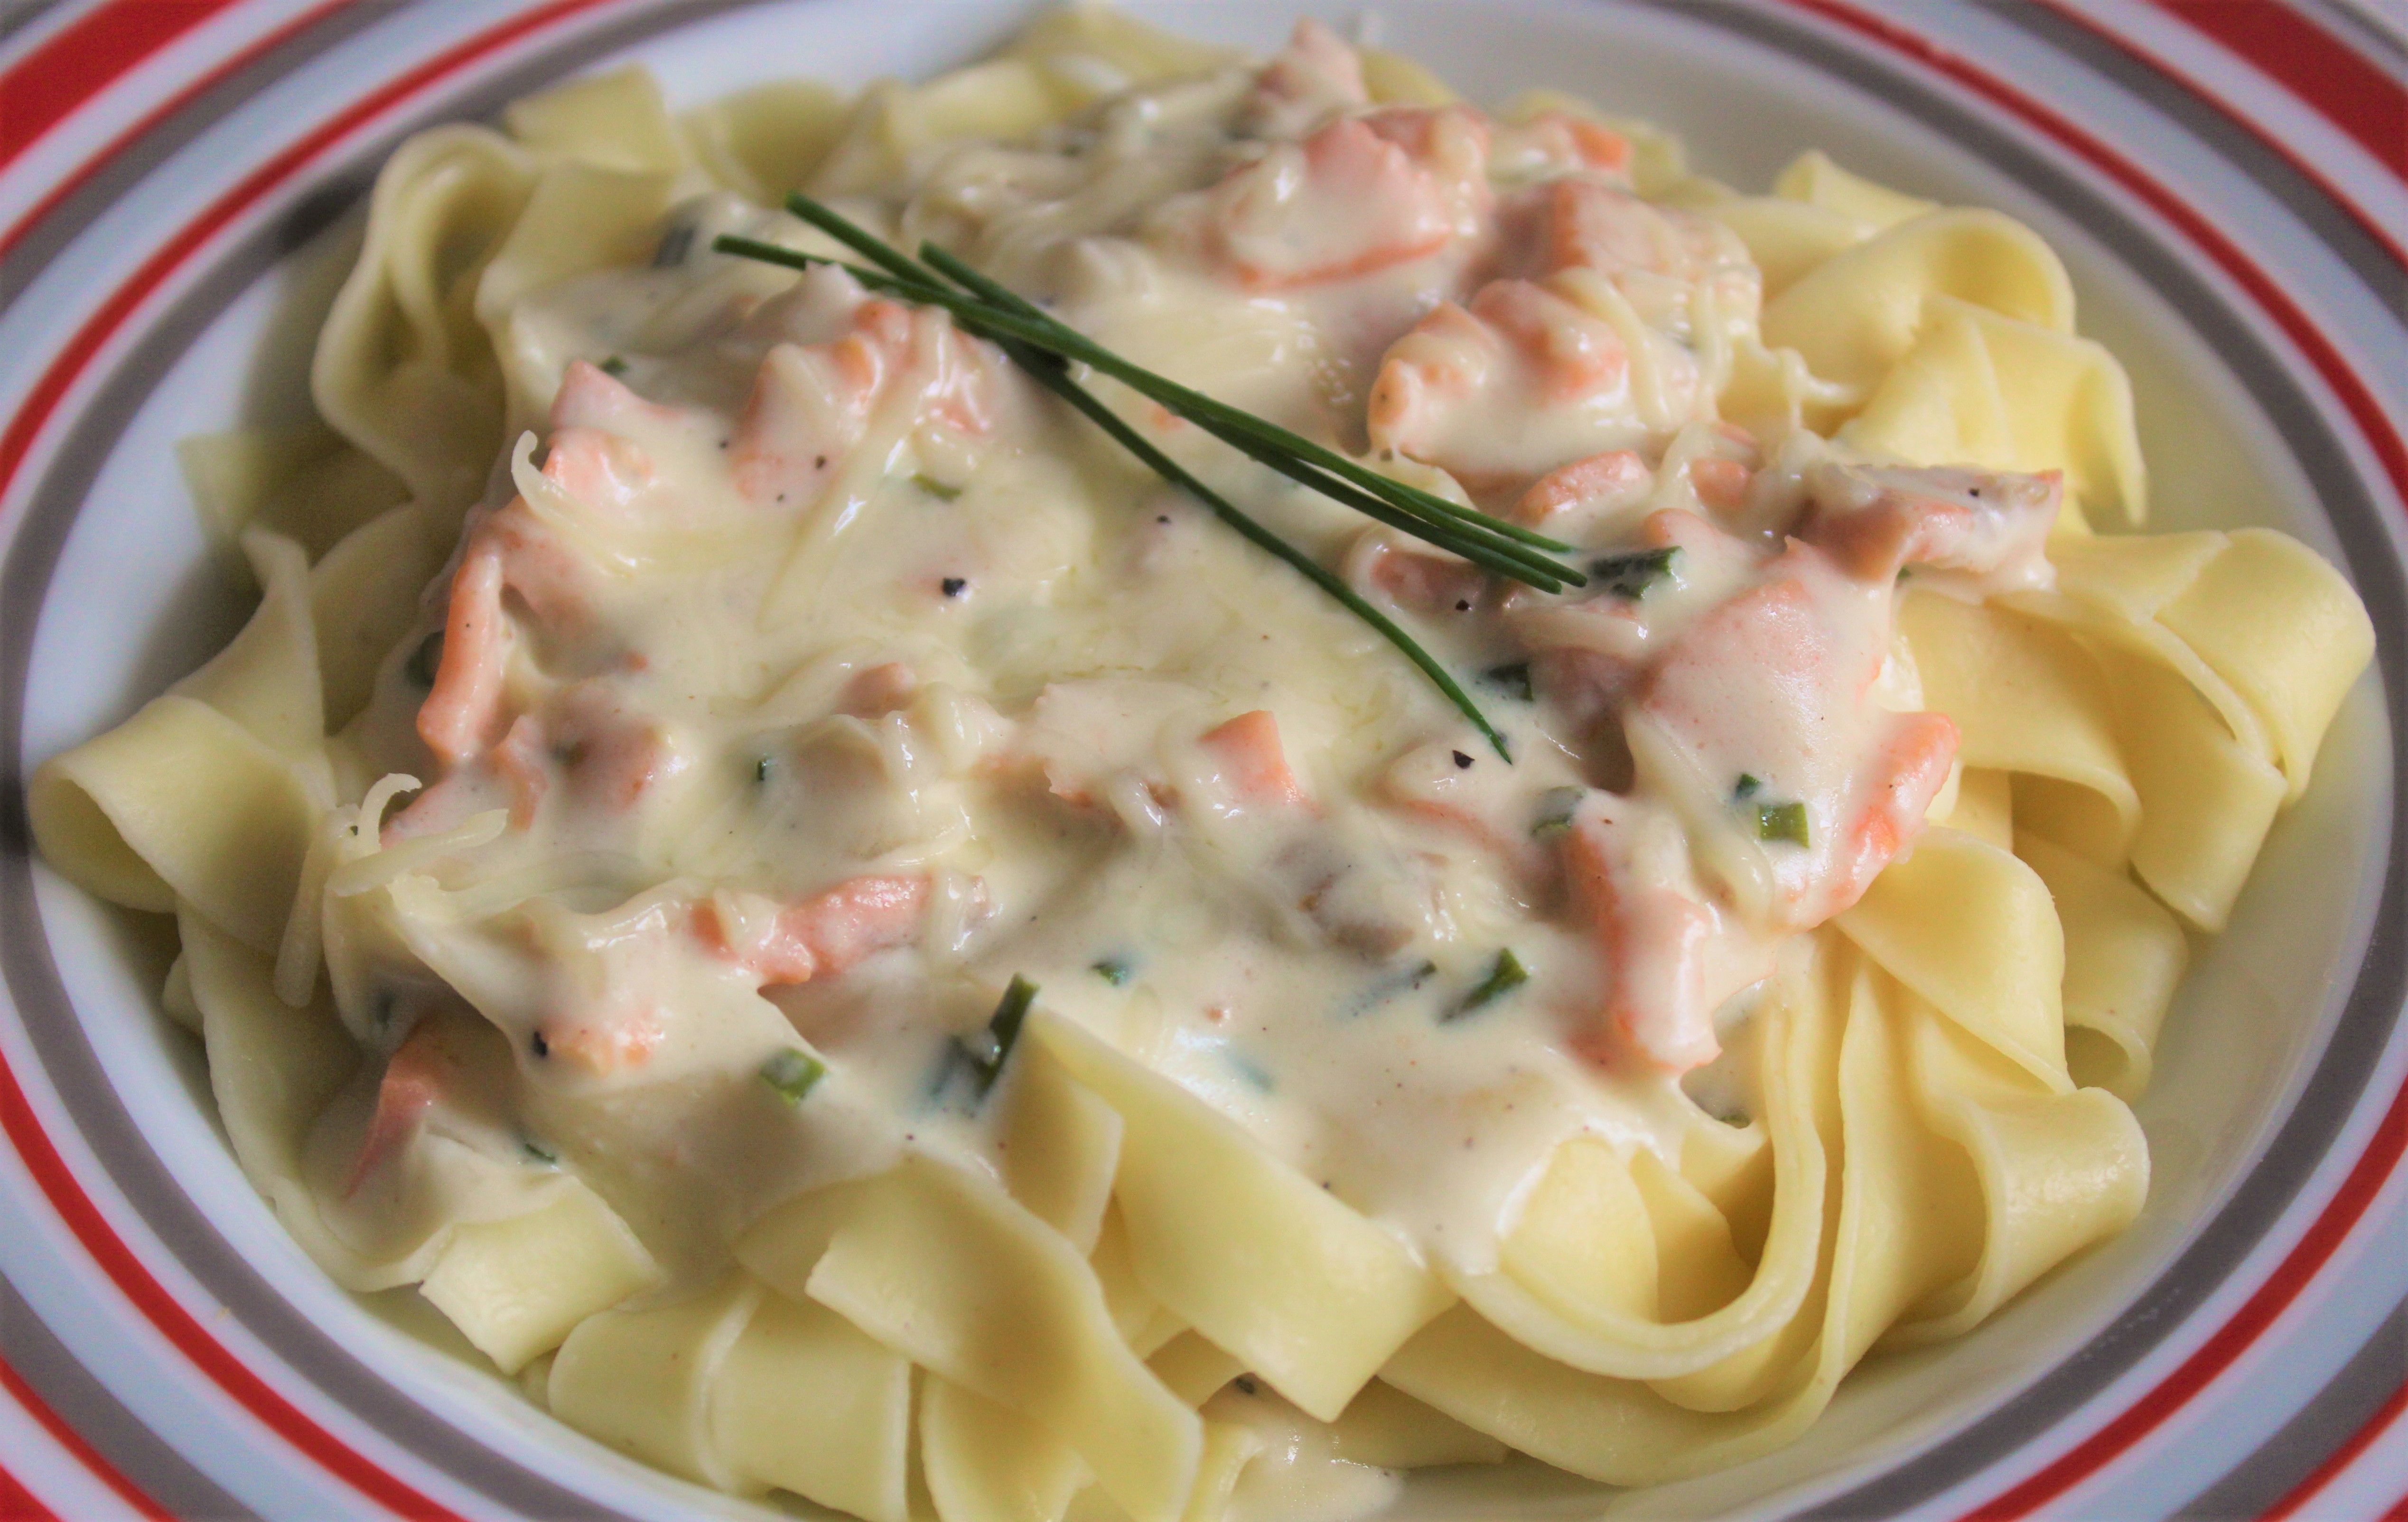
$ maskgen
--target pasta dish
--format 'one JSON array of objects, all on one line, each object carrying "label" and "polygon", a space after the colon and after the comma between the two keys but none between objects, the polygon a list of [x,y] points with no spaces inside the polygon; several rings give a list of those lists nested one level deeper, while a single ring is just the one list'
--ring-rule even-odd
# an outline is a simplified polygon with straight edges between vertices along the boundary
[{"label": "pasta dish", "polygon": [[741,1495],[782,1491],[867,1520],[1354,1518],[1393,1502],[1410,1469],[1528,1458],[1620,1487],[1732,1466],[1795,1439],[1867,1355],[1954,1339],[2141,1210],[2150,1168],[2134,1100],[2196,937],[2217,932],[2372,646],[2367,614],[2333,567],[2272,530],[2149,535],[2130,389],[2115,357],[2080,334],[2064,266],[2016,221],[1881,187],[1808,149],[1761,194],[1693,173],[1671,136],[1548,91],[1475,108],[1420,65],[1305,22],[1268,61],[1233,57],[1083,6],[1050,13],[994,57],[920,86],[766,85],[676,116],[639,69],[587,77],[395,151],[313,354],[314,428],[188,439],[185,470],[260,594],[236,639],[125,723],[44,765],[30,801],[47,860],[93,894],[177,923],[165,1008],[199,1032],[234,1155],[301,1246],[350,1290],[416,1289],[493,1368],[570,1427],[685,1478]]}]

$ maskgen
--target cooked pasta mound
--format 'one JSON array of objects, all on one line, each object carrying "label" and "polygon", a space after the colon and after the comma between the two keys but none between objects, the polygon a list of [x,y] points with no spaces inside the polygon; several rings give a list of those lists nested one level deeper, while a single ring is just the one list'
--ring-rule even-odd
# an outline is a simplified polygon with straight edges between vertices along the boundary
[{"label": "cooked pasta mound", "polygon": [[[302,1246],[351,1290],[409,1286],[567,1425],[696,1482],[904,1522],[920,1493],[945,1522],[1369,1514],[1417,1467],[1532,1458],[1616,1486],[1731,1466],[1796,1438],[1868,1353],[1954,1338],[2141,1209],[2150,1165],[2132,1111],[2193,933],[2217,931],[2372,645],[2364,610],[2330,566],[2270,530],[2140,535],[2145,491],[2125,372],[2076,329],[2066,271],[2018,223],[1883,189],[1810,151],[1758,196],[1691,174],[1671,137],[1548,93],[1485,113],[1413,64],[1304,23],[1268,63],[1229,57],[1096,8],[1068,8],[985,61],[922,86],[769,85],[676,116],[640,70],[598,75],[406,142],[384,168],[310,375],[322,429],[191,439],[183,458],[207,517],[244,553],[262,600],[236,641],[124,724],[44,765],[30,797],[47,859],[93,894],[178,922],[166,1009],[199,1030],[235,1156]],[[945,250],[1129,363],[1281,426],[1576,580],[1512,579],[1401,515],[1282,474],[1125,377],[1046,364],[894,285],[781,199],[796,186],[899,251]],[[1299,553],[1284,565],[1047,389],[1079,381],[1150,447]],[[722,251],[729,236],[831,260],[800,270]]]}]

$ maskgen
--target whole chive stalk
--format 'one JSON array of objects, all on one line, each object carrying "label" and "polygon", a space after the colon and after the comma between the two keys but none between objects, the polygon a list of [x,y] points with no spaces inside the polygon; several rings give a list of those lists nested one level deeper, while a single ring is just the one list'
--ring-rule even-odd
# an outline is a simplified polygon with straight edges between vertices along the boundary
[{"label": "whole chive stalk", "polygon": [[[1120,369],[1096,365],[1249,457],[1383,524],[1455,552],[1490,570],[1552,594],[1581,574],[1524,547],[1532,542],[1561,549],[1556,542],[1357,467],[1354,472],[1392,489],[1379,495],[1298,452],[1310,450],[1334,462],[1353,463],[1297,436],[1111,356]],[[1103,355],[1110,352],[940,248],[924,243],[923,257],[947,276],[999,308]],[[1130,373],[1151,378],[1143,386],[1128,380]],[[1095,364],[1084,352],[1072,356]],[[1210,402],[1209,411],[1193,406]]]},{"label": "whole chive stalk", "polygon": [[[1217,424],[1263,443],[1288,460],[1307,465],[1361,488],[1417,516],[1459,524],[1537,548],[1565,553],[1573,546],[1397,481],[1288,430],[1129,363],[935,245],[923,244],[923,258],[941,272],[994,304],[1047,329],[1054,343],[1040,344],[1111,375],[1199,425]],[[1553,574],[1578,584],[1582,576],[1570,566],[1555,566]],[[789,208],[804,214],[797,203],[809,200],[798,194],[789,197]]]},{"label": "whole chive stalk", "polygon": [[1527,982],[1530,975],[1511,948],[1499,951],[1488,975],[1441,1018],[1442,1023],[1460,1019],[1476,1012]]},{"label": "whole chive stalk", "polygon": [[798,1048],[786,1048],[773,1054],[760,1065],[758,1075],[766,1084],[790,1102],[799,1104],[826,1074],[825,1065],[816,1057]]},{"label": "whole chive stalk", "polygon": [[880,272],[728,234],[715,241],[717,251],[796,268],[836,263],[870,287],[947,309],[986,337],[1017,340],[1046,353],[1088,364],[1295,481],[1398,529],[1457,553],[1488,570],[1551,592],[1586,581],[1581,571],[1525,549],[1568,551],[1564,543],[1377,473],[1304,438],[1133,365],[933,245],[924,245],[924,254],[969,294],[940,287],[930,273],[838,214],[798,194],[789,199],[789,210],[880,265]]},{"label": "whole chive stalk", "polygon": [[[965,330],[997,342],[1020,367],[1086,417],[1165,480],[1185,491],[1242,537],[1293,567],[1373,627],[1423,672],[1510,764],[1510,745],[1450,673],[1395,622],[1365,600],[1340,578],[1265,528],[1167,456],[1068,374],[1063,354],[1048,348],[1046,329],[995,302],[941,288],[932,273],[824,206],[796,194],[789,208],[881,266],[875,271],[731,235],[719,237],[713,247],[723,252],[798,269],[836,262],[868,286],[952,311]],[[1009,300],[1031,312],[1037,309],[1006,291]],[[1038,314],[1042,322],[1076,337],[1076,333]]]}]

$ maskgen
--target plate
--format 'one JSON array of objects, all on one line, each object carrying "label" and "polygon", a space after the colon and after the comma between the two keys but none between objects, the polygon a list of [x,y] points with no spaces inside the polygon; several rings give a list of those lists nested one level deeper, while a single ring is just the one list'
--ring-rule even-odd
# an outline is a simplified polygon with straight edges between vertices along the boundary
[{"label": "plate", "polygon": [[[2356,582],[2379,629],[2378,665],[2344,707],[2307,798],[2279,824],[2228,935],[2201,950],[2140,1111],[2157,1163],[2149,1206],[2128,1235],[2067,1265],[1963,1342],[1863,1368],[1804,1442],[1744,1468],[1646,1493],[1611,1494],[1531,1467],[1417,1479],[1400,1516],[2380,1515],[2408,1493],[2408,1176],[2407,814],[2397,738],[2408,734],[2408,403],[2401,44],[2351,11],[2231,5],[1862,8],[1851,0],[1397,0],[1368,18],[1341,7],[1223,1],[1134,7],[1182,32],[1267,50],[1301,7],[1428,61],[1476,100],[1554,84],[1677,129],[1708,173],[1755,186],[1806,146],[1906,191],[2023,217],[2065,255],[2087,332],[2131,368],[2159,529],[2272,524],[2315,544]],[[293,318],[329,294],[373,169],[401,136],[601,65],[641,58],[681,105],[769,78],[915,76],[972,58],[1028,14],[1017,0],[609,0],[305,6],[290,0],[113,1],[17,17],[0,66],[0,751],[13,830],[0,866],[0,1515],[650,1517],[772,1514],[664,1477],[570,1432],[460,1358],[412,1292],[349,1298],[304,1259],[236,1170],[214,1119],[197,1044],[157,1012],[164,954],[149,930],[89,902],[26,855],[21,780],[36,762],[114,722],[219,646],[240,619],[173,463],[178,437],[294,413],[312,327]]]}]

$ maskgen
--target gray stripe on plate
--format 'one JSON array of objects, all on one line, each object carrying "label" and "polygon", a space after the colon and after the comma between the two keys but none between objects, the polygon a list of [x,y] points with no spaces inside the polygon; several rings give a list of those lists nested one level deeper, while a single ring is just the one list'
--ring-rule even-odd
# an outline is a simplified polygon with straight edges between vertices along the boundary
[{"label": "gray stripe on plate", "polygon": [[60,0],[13,0],[9,5],[0,6],[0,45],[15,38],[36,20],[57,7]]},{"label": "gray stripe on plate", "polygon": [[[2114,43],[2052,9],[2025,0],[1977,0],[1985,10],[2073,59],[2167,117],[2248,176],[2327,245],[2381,299],[2395,309],[2408,286],[2408,274],[2346,206],[2199,91],[2153,67]],[[2378,215],[2371,206],[2364,215]]]},{"label": "gray stripe on plate", "polygon": [[2238,1522],[2260,1516],[2295,1489],[2342,1444],[2358,1433],[2408,1381],[2408,1304],[2396,1310],[2327,1386],[2268,1442],[2183,1507],[2183,1516],[2209,1522]]},{"label": "gray stripe on plate", "polygon": [[0,1355],[48,1406],[151,1500],[181,1522],[227,1522],[254,1515],[177,1453],[102,1386],[56,1338],[5,1278],[0,1276]]},{"label": "gray stripe on plate", "polygon": [[2371,62],[2397,75],[2408,69],[2408,19],[2396,8],[2386,13],[2380,0],[2291,0],[2298,8],[2369,57]]},{"label": "gray stripe on plate", "polygon": [[[214,1231],[146,1147],[75,1020],[32,904],[19,757],[33,620],[79,505],[126,419],[221,307],[363,189],[375,163],[404,133],[427,121],[480,114],[599,54],[690,21],[737,8],[757,0],[670,4],[568,41],[469,93],[447,98],[350,156],[333,192],[310,197],[280,226],[261,230],[226,253],[116,366],[38,486],[0,576],[0,961],[47,1073],[131,1200],[199,1282],[294,1367],[391,1440],[492,1498],[530,1515],[595,1515],[593,1505],[491,1451],[408,1400],[280,1299]],[[2190,1250],[2091,1346],[2000,1407],[1888,1474],[1816,1510],[1819,1515],[1892,1513],[1956,1484],[2006,1455],[2133,1365],[2200,1301],[2261,1237],[2332,1140],[2400,1007],[2401,951],[2386,943],[2370,955],[2343,1023],[2272,1148]],[[1799,23],[1721,1],[1639,0],[1720,27],[1801,58],[1956,137],[2068,209],[2171,297],[2229,359],[2292,444],[2332,516],[2352,572],[2376,618],[2394,733],[2408,734],[2401,630],[2408,627],[2408,598],[2368,496],[2328,424],[2239,320],[2220,310],[2191,273],[2119,211],[1918,77],[1839,46]],[[2390,924],[2401,919],[2408,833],[2395,833],[2382,913]]]}]

